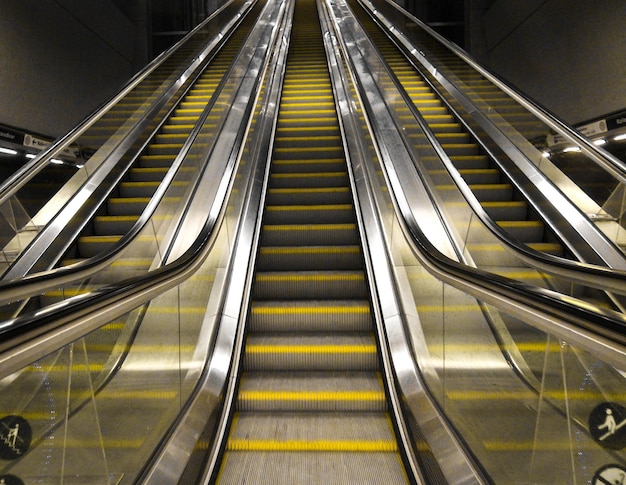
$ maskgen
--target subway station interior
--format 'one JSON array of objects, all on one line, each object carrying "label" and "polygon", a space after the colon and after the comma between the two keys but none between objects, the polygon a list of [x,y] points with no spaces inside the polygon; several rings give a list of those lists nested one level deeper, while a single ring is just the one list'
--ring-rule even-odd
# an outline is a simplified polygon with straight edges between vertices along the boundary
[{"label": "subway station interior", "polygon": [[626,485],[626,35],[624,0],[180,0],[0,0],[0,369],[0,485],[199,484],[561,484]]}]

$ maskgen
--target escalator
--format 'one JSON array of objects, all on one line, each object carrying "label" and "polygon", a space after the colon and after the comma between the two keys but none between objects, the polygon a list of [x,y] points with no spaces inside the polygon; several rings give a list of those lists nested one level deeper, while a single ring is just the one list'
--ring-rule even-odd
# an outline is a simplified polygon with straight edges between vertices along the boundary
[{"label": "escalator", "polygon": [[296,3],[292,39],[290,44],[265,207],[242,368],[234,414],[218,477],[218,483],[268,482],[277,483],[321,483],[331,480],[338,483],[404,483],[407,479],[387,406],[386,391],[379,372],[379,360],[352,196],[314,0]]},{"label": "escalator", "polygon": [[[216,89],[227,72],[238,50],[254,24],[261,5],[257,5],[218,53],[172,113],[116,190],[115,195],[109,198],[101,213],[95,217],[90,232],[79,237],[76,247],[71,251],[71,257],[64,262],[66,264],[77,259],[92,257],[104,251],[121,238],[134,224],[154,193],[191,132],[196,122],[211,99]],[[145,262],[146,267],[150,265],[151,260]],[[181,194],[185,187],[180,187]]]},{"label": "escalator", "polygon": [[[396,76],[461,175],[491,218],[510,235],[538,251],[562,256],[567,252],[542,220],[537,216],[501,170],[436,94],[384,32],[356,2],[350,2],[355,14],[393,72]],[[469,241],[469,249],[477,265],[493,267],[502,274],[507,274],[506,266],[519,266],[513,258],[508,258],[504,252],[493,244],[476,241]],[[445,196],[446,190],[453,190],[453,186],[437,184],[437,189]],[[431,176],[436,184],[439,175],[443,175],[445,170],[431,172]],[[540,283],[540,277],[535,275],[530,278],[534,284]],[[519,269],[512,269],[519,274]],[[504,257],[506,262],[501,264]]]}]

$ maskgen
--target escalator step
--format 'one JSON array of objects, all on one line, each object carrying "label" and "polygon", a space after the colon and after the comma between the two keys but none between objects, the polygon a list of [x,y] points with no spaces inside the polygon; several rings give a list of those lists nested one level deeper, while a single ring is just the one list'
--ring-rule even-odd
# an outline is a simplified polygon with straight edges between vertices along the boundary
[{"label": "escalator step", "polygon": [[368,292],[364,274],[362,271],[311,271],[257,272],[254,281],[253,298],[258,299],[271,299],[279,295],[284,299],[298,299],[305,295],[310,299],[320,299],[329,298],[338,299],[361,298],[367,297]]},{"label": "escalator step", "polygon": [[346,335],[335,332],[329,334],[295,335],[280,334],[282,335],[265,334],[260,336],[251,333],[246,342],[243,363],[245,371],[266,371],[376,371],[378,367],[378,358],[376,345],[371,335],[367,334],[363,335],[352,334]]},{"label": "escalator step", "polygon": [[265,246],[282,246],[293,245],[298,246],[307,245],[318,245],[327,244],[332,245],[347,244],[345,245],[356,244],[359,242],[356,224],[352,222],[340,224],[294,224],[290,221],[286,224],[264,224],[261,237],[261,244]]},{"label": "escalator step", "polygon": [[371,330],[372,322],[369,303],[365,300],[351,300],[347,301],[333,300],[316,301],[312,300],[292,300],[288,301],[254,301],[252,305],[249,326],[250,332],[291,332],[295,331],[308,332],[365,332]]},{"label": "escalator step", "polygon": [[320,172],[324,173],[333,172],[345,172],[345,161],[340,158],[335,159],[327,158],[328,159],[288,160],[290,159],[280,160],[276,160],[272,165],[272,173],[276,174],[281,173],[303,173]]},{"label": "escalator step", "polygon": [[269,189],[267,196],[266,203],[273,206],[277,206],[290,204],[303,205],[311,205],[318,204],[321,199],[326,204],[330,204],[334,205],[341,204],[351,204],[351,194],[348,187],[330,187],[328,188],[295,188]]},{"label": "escalator step", "polygon": [[311,373],[304,380],[298,374],[270,372],[272,373],[250,373],[241,381],[237,404],[238,411],[320,411],[382,412],[387,410],[385,394],[380,376],[372,373],[336,373],[326,372],[317,374]]},{"label": "escalator step", "polygon": [[291,206],[287,205],[279,206],[270,206],[266,207],[266,222],[269,224],[312,224],[330,222],[337,224],[346,223],[351,223],[354,219],[354,212],[351,204],[334,204],[332,205],[299,205]]},{"label": "escalator step", "polygon": [[362,269],[362,258],[360,246],[333,246],[325,245],[323,246],[285,246],[261,247],[257,263],[257,269],[261,271],[316,270],[321,270],[330,267],[339,270]]},{"label": "escalator step", "polygon": [[270,184],[271,188],[316,188],[339,187],[346,187],[348,184],[348,176],[346,171],[330,172],[302,173],[272,173],[270,177]]}]

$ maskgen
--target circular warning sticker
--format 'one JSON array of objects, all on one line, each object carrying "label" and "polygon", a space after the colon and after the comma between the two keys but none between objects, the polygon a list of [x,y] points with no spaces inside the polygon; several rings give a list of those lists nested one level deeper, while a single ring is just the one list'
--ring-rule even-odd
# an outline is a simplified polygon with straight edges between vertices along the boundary
[{"label": "circular warning sticker", "polygon": [[15,415],[11,415],[0,418],[0,459],[9,460],[13,460],[22,456],[30,447],[32,436],[32,431],[28,422],[22,417]]},{"label": "circular warning sticker", "polygon": [[19,478],[13,475],[0,475],[0,485],[24,485],[24,482]]},{"label": "circular warning sticker", "polygon": [[595,474],[592,480],[592,485],[626,485],[626,469],[619,465],[615,464],[610,464],[599,469]]},{"label": "circular warning sticker", "polygon": [[617,450],[626,447],[626,408],[616,403],[608,402],[599,405],[594,408],[589,417],[589,430],[593,438],[603,447]]}]

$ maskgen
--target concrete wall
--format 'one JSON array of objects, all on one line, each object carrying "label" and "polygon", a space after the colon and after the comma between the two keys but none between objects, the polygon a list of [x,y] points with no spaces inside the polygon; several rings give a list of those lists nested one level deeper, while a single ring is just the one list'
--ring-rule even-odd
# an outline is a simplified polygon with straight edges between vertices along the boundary
[{"label": "concrete wall", "polygon": [[37,132],[54,138],[66,132],[110,97],[146,62],[145,33],[136,28],[136,22],[118,8],[113,0],[0,0],[0,123]]},{"label": "concrete wall", "polygon": [[626,108],[626,0],[496,0],[488,7],[484,1],[474,0],[477,11],[482,7],[482,21],[473,26],[474,49],[469,48],[474,56],[569,123],[575,123]]}]

